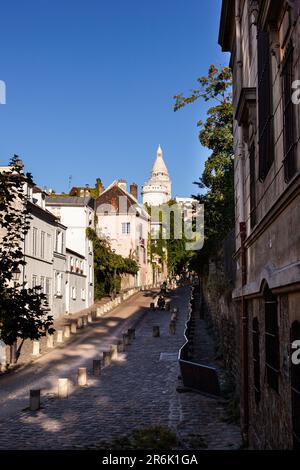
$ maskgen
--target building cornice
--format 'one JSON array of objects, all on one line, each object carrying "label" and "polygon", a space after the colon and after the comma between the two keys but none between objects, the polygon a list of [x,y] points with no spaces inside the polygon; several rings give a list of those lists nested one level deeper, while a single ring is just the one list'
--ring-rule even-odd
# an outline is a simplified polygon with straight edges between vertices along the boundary
[{"label": "building cornice", "polygon": [[83,260],[86,259],[84,258],[86,257],[81,254],[67,247],[66,249],[66,253],[69,254],[73,255]]},{"label": "building cornice", "polygon": [[221,47],[223,52],[231,52],[232,48],[232,43],[234,35],[234,26],[235,14],[234,10],[235,8],[235,0],[223,0],[222,5],[218,42]]},{"label": "building cornice", "polygon": [[44,259],[25,253],[24,256],[25,259],[28,258],[35,260],[48,265],[53,265],[53,259],[49,261],[49,260]]},{"label": "building cornice", "polygon": [[247,284],[245,286],[236,288],[233,292],[232,298],[237,300],[243,297],[247,299],[260,297],[263,294],[262,289],[263,284],[266,280],[270,289],[275,293],[291,291],[300,291],[300,261],[286,266],[278,268],[271,264],[267,265],[261,272],[258,280]]},{"label": "building cornice", "polygon": [[66,260],[66,256],[65,254],[54,251],[54,253],[53,251],[54,257],[64,260]]}]

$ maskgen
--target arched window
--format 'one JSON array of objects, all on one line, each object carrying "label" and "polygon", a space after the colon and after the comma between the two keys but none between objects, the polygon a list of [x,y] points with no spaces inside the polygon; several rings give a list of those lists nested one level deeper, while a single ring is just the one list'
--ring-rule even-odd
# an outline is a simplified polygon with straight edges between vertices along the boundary
[{"label": "arched window", "polygon": [[267,286],[264,291],[265,322],[265,351],[266,373],[267,382],[269,386],[277,392],[279,387],[280,352],[279,351],[279,330],[278,321],[277,298]]},{"label": "arched window", "polygon": [[257,317],[253,318],[252,328],[253,350],[253,367],[254,381],[255,401],[257,405],[259,404],[261,396],[260,375],[260,356],[259,333],[259,325]]},{"label": "arched window", "polygon": [[[293,435],[294,449],[300,450],[300,364],[295,364],[292,360],[291,367],[291,378],[292,400],[292,411],[293,431]],[[291,356],[296,351],[292,347],[293,341],[300,341],[300,322],[296,321],[292,324],[291,331]]]}]

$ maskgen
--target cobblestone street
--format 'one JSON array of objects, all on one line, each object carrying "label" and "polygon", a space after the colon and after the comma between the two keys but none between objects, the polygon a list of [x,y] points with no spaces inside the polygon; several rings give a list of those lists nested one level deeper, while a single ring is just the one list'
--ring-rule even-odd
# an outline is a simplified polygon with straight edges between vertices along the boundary
[{"label": "cobblestone street", "polygon": [[[179,384],[178,379],[179,372],[177,354],[184,341],[183,334],[188,308],[190,292],[189,288],[182,288],[170,294],[172,305],[179,307],[179,317],[175,335],[168,335],[170,312],[165,311],[159,312],[148,309],[151,299],[150,294],[141,293],[100,320],[74,342],[48,354],[23,370],[0,378],[1,398],[1,408],[0,449],[63,449],[99,447],[103,441],[109,442],[114,438],[126,435],[134,430],[156,425],[168,426],[176,431],[180,439],[187,439],[192,435],[202,438],[207,449],[236,449],[241,446],[240,431],[237,425],[225,423],[225,401],[211,398],[194,393],[179,393],[175,390]],[[92,376],[92,359],[120,337],[129,321],[135,322],[136,338],[110,367],[103,369],[99,378]],[[42,387],[42,408],[36,412],[31,412],[26,408],[25,396],[33,385]],[[57,399],[55,391],[55,384],[58,377],[69,377],[73,383],[69,399]],[[75,385],[77,367],[88,367],[88,386],[80,388]],[[160,337],[152,338],[152,325],[160,325]],[[119,311],[126,311],[127,319],[119,323]],[[114,327],[112,335],[107,334],[109,327]],[[16,389],[16,380],[20,385]]]}]

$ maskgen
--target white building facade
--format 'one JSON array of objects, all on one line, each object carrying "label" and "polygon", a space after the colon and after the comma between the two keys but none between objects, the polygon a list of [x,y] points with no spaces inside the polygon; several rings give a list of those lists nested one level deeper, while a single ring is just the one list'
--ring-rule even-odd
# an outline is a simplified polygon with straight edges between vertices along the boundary
[{"label": "white building facade", "polygon": [[65,298],[64,291],[59,288],[59,285],[64,283],[66,264],[66,256],[65,245],[66,229],[52,213],[47,210],[45,204],[46,194],[37,187],[28,188],[28,194],[29,198],[28,203],[31,217],[29,230],[25,237],[24,246],[24,259],[26,264],[21,270],[21,281],[26,288],[34,288],[40,286],[42,292],[46,294],[47,298],[49,312],[55,319],[65,314]]},{"label": "white building facade", "polygon": [[[66,270],[67,274],[65,281],[64,288],[67,298],[66,313],[73,313],[77,305],[81,305],[79,309],[90,307],[94,301],[94,259],[92,242],[88,239],[87,232],[87,228],[94,228],[94,220],[95,216],[94,205],[94,200],[90,197],[80,197],[48,196],[46,200],[46,207],[59,221],[67,227],[66,234],[66,244],[68,261]],[[71,251],[75,253],[77,257],[79,265],[78,271],[71,271]],[[71,274],[76,274],[82,275],[82,280],[72,284]],[[73,294],[76,290],[76,296]],[[76,286],[76,289],[71,289]]]},{"label": "white building facade", "polygon": [[77,312],[86,308],[87,296],[87,271],[86,273],[87,265],[84,256],[72,250],[67,248],[67,259],[66,282],[65,286],[67,303],[66,306],[66,313],[71,314]]}]

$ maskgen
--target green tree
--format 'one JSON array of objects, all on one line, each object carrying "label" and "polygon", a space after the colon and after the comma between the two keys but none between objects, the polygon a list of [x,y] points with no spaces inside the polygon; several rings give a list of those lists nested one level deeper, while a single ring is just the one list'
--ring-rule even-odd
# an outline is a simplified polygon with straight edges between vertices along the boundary
[{"label": "green tree", "polygon": [[232,96],[232,77],[230,67],[224,67],[219,69],[213,65],[210,65],[207,76],[203,76],[197,79],[199,87],[195,89],[187,96],[180,94],[175,96],[174,112],[200,99],[210,103],[205,121],[198,121],[200,143],[212,152],[205,163],[203,173],[199,180],[195,183],[203,192],[194,197],[204,204],[205,214],[205,241],[203,249],[195,254],[193,258],[192,268],[199,270],[199,264],[204,265],[208,262],[209,257],[213,255],[222,240],[234,226],[234,182],[233,177],[234,173],[233,162],[233,119]]},{"label": "green tree", "polygon": [[88,238],[93,242],[94,258],[95,295],[95,299],[99,299],[105,295],[109,295],[120,290],[121,280],[121,274],[130,274],[134,275],[138,273],[139,267],[136,261],[132,258],[125,258],[113,252],[108,242],[104,239],[98,237],[96,232],[94,229],[88,228],[87,233]]},{"label": "green tree", "polygon": [[173,209],[170,215],[170,226],[169,235],[167,239],[167,250],[168,272],[170,275],[179,274],[183,272],[188,266],[189,261],[191,257],[191,253],[186,250],[186,245],[187,241],[185,234],[184,220],[184,216],[183,212],[174,199],[168,202],[168,206]]},{"label": "green tree", "polygon": [[28,197],[24,188],[34,185],[31,174],[24,174],[22,168],[18,162],[18,157],[14,155],[8,170],[0,173],[0,235],[1,239],[0,250],[0,338],[6,344],[12,346],[20,339],[16,360],[18,359],[23,344],[26,339],[37,340],[41,337],[54,332],[52,316],[47,314],[47,307],[46,296],[40,292],[40,288],[32,289],[25,289],[24,285],[13,281],[14,273],[20,271],[20,267],[25,265],[23,250],[25,236],[30,228],[30,213],[28,205]]}]

